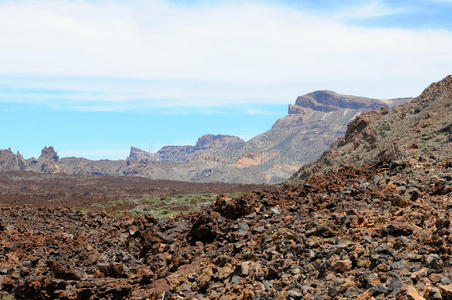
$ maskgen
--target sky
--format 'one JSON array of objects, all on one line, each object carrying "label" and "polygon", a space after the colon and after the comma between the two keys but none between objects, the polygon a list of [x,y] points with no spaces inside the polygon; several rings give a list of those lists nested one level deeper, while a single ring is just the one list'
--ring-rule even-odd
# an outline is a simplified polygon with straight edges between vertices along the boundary
[{"label": "sky", "polygon": [[432,82],[440,80],[452,72],[452,0],[426,0],[400,1],[366,0],[361,1],[227,0],[0,0],[0,149],[11,147],[14,151],[19,150],[25,157],[38,156],[44,146],[52,144],[61,156],[81,156],[94,159],[107,158],[111,159],[126,158],[131,145],[150,151],[157,151],[162,145],[194,144],[199,136],[207,133],[236,135],[246,140],[269,129],[276,120],[287,113],[287,105],[294,102],[297,96],[321,89],[328,89],[341,93],[382,99],[417,95]]}]

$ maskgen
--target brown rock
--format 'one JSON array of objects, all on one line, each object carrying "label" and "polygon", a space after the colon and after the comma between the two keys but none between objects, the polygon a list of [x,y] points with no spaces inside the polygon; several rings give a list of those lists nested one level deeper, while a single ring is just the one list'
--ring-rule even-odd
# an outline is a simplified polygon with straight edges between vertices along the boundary
[{"label": "brown rock", "polygon": [[236,219],[245,215],[250,214],[252,210],[251,206],[252,202],[247,199],[243,196],[239,198],[233,198],[223,195],[219,195],[216,200],[212,205],[214,210],[219,213],[224,217],[231,219]]},{"label": "brown rock", "polygon": [[344,272],[348,271],[352,269],[352,264],[351,260],[347,259],[345,260],[340,260],[334,263],[333,267],[333,271],[340,272]]},{"label": "brown rock", "polygon": [[247,276],[249,275],[250,263],[251,262],[242,262],[240,266],[241,270],[241,275],[243,276]]},{"label": "brown rock", "polygon": [[218,226],[213,216],[209,215],[200,215],[194,222],[190,231],[189,236],[195,241],[207,242],[207,243],[211,242],[216,238],[218,230]]},{"label": "brown rock", "polygon": [[154,295],[158,295],[156,296],[160,299],[164,293],[170,289],[170,287],[166,279],[158,279],[151,284],[151,288],[153,292]]},{"label": "brown rock", "polygon": [[440,285],[440,289],[442,293],[446,300],[451,300],[452,298],[452,284],[447,284],[449,285]]},{"label": "brown rock", "polygon": [[424,300],[425,298],[421,296],[418,292],[415,287],[411,286],[404,286],[401,291],[397,294],[398,298],[398,299],[417,300]]}]

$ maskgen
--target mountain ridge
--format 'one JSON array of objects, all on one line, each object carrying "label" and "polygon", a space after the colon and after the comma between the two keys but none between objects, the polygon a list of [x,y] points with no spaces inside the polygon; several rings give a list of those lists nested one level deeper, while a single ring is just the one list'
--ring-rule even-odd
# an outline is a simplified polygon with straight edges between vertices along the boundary
[{"label": "mountain ridge", "polygon": [[[53,147],[45,147],[39,158],[26,160],[12,153],[4,152],[0,159],[4,161],[1,170],[27,170],[46,173],[63,173],[81,175],[145,176],[154,179],[160,179],[199,182],[262,183],[279,183],[284,181],[303,165],[317,158],[340,136],[345,134],[347,123],[363,112],[379,106],[390,110],[390,105],[376,99],[339,94],[325,90],[310,93],[297,97],[295,104],[288,107],[288,115],[277,120],[270,129],[246,142],[238,137],[219,134],[207,134],[199,137],[195,145],[175,146],[165,146],[155,153],[151,153],[132,146],[128,157],[124,160],[106,160],[94,161],[82,158],[59,158]],[[397,102],[409,101],[408,97]]]}]

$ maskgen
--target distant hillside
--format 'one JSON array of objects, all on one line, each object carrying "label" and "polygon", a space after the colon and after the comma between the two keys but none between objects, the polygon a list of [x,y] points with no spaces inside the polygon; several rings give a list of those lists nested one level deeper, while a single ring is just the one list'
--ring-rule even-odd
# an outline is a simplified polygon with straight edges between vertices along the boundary
[{"label": "distant hillside", "polygon": [[187,161],[191,158],[196,154],[207,151],[216,150],[220,149],[234,145],[238,145],[246,143],[238,137],[218,134],[220,135],[207,134],[199,138],[197,142],[194,146],[166,146],[161,149],[157,152],[157,158],[159,161],[176,162],[183,162]]},{"label": "distant hillside", "polygon": [[199,138],[195,145],[175,146],[165,146],[156,153],[150,153],[132,146],[127,160],[107,160],[93,161],[82,158],[60,158],[52,147],[44,148],[40,157],[26,160],[19,153],[15,154],[9,149],[0,152],[0,170],[25,170],[50,174],[58,174],[132,176],[142,176],[147,178],[199,182],[262,183],[279,183],[284,181],[305,164],[319,157],[339,137],[345,134],[348,123],[363,112],[381,108],[387,110],[395,104],[406,102],[410,98],[405,98],[382,101],[370,98],[342,95],[329,91],[317,91],[297,98],[294,106],[289,104],[288,115],[277,120],[272,128],[246,142],[236,136],[207,134]]}]

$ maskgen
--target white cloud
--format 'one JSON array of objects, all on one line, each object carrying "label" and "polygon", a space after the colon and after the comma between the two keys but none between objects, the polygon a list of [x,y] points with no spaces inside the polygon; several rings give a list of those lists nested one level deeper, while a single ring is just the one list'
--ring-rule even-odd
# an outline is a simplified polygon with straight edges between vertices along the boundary
[{"label": "white cloud", "polygon": [[387,16],[396,15],[402,13],[406,13],[412,10],[412,8],[406,7],[396,7],[390,6],[381,1],[377,0],[374,0],[367,2],[360,5],[348,6],[340,9],[332,15],[339,20],[354,18],[355,19],[363,19],[383,17]]},{"label": "white cloud", "polygon": [[[119,1],[109,0],[87,1],[51,0],[29,1],[11,1],[0,1],[0,75],[10,75],[40,77],[63,77],[58,81],[44,80],[29,84],[38,88],[76,89],[88,94],[56,95],[28,95],[30,101],[58,101],[62,99],[85,102],[114,102],[137,101],[153,105],[203,105],[242,102],[267,102],[288,103],[298,95],[316,89],[332,89],[341,92],[381,98],[416,95],[429,83],[452,72],[452,33],[444,30],[421,30],[374,28],[364,28],[341,24],[340,18],[365,16],[372,17],[388,14],[389,10],[376,1],[364,6],[339,11],[336,17],[316,16],[308,12],[270,4],[242,3],[193,6],[176,6],[160,0],[143,0]],[[124,78],[145,79],[153,82],[110,81],[106,80],[89,82],[91,78]],[[9,85],[28,86],[26,81],[12,79]],[[85,78],[85,81],[64,80],[64,78]]]}]

